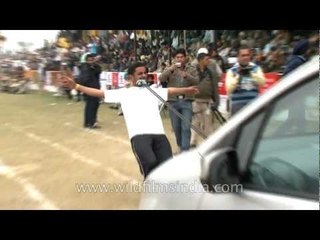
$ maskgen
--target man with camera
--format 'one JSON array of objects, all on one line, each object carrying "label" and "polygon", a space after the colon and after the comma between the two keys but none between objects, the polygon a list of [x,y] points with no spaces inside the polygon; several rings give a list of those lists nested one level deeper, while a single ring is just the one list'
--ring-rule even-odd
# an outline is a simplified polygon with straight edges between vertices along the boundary
[{"label": "man with camera", "polygon": [[[189,123],[192,121],[192,102],[194,99],[194,95],[182,94],[179,95],[169,97],[168,101],[173,105],[171,106],[184,116],[184,118],[188,120],[188,122],[184,121],[171,111],[170,110],[170,114],[171,124],[175,134],[177,144],[181,152],[189,150],[190,146],[191,132],[191,127]],[[199,79],[187,72],[185,64],[186,64],[186,51],[183,49],[177,49],[174,55],[175,62],[176,63],[166,69],[159,77],[160,82],[168,82],[167,87],[172,87],[179,88],[191,86],[198,85]]]},{"label": "man with camera", "polygon": [[246,46],[242,46],[239,50],[238,55],[238,62],[232,67],[227,71],[226,80],[226,87],[227,93],[231,102],[231,116],[235,114],[238,111],[244,106],[253,100],[258,97],[259,91],[259,87],[263,85],[265,81],[264,73],[260,67],[254,63],[250,62],[251,58],[251,52],[250,48]]}]

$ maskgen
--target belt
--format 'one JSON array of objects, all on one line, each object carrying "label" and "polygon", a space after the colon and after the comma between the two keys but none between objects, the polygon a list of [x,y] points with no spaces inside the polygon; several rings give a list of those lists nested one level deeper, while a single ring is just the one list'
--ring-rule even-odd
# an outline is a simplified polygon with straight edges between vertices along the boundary
[{"label": "belt", "polygon": [[185,97],[185,95],[179,95],[178,94],[177,99],[184,99]]},{"label": "belt", "polygon": [[201,99],[197,98],[196,97],[195,102],[200,103],[207,103],[208,104],[212,102],[212,100],[210,99]]}]

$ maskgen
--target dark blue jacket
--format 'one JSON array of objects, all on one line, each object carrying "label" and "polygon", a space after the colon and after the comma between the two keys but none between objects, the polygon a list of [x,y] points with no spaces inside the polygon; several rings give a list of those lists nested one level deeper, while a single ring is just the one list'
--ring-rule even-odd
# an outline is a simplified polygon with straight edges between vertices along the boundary
[{"label": "dark blue jacket", "polygon": [[80,80],[81,84],[85,86],[94,88],[99,89],[100,89],[100,77],[101,69],[99,65],[90,65],[86,63],[83,63],[81,67]]},{"label": "dark blue jacket", "polygon": [[304,40],[300,40],[295,46],[293,50],[292,56],[290,57],[289,58],[285,66],[285,68],[283,74],[284,75],[285,75],[292,71],[301,65],[306,62],[306,58],[303,56],[306,52],[308,49],[309,45],[309,41],[305,39]]}]

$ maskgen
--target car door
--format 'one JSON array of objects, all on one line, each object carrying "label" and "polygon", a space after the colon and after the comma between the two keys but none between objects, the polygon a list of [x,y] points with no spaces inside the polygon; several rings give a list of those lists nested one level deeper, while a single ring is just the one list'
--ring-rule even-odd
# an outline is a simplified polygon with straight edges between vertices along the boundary
[{"label": "car door", "polygon": [[319,79],[318,75],[313,75],[301,84],[290,90],[271,102],[267,107],[258,112],[235,131],[236,136],[230,146],[235,149],[237,156],[240,183],[241,187],[237,187],[237,191],[229,192],[217,192],[204,194],[199,209],[319,209],[319,108],[318,87]]}]

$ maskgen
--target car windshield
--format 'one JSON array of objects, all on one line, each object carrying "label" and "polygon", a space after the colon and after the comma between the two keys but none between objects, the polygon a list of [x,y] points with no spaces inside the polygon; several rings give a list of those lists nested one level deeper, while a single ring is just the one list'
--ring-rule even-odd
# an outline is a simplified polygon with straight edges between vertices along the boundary
[{"label": "car windshield", "polygon": [[253,164],[251,168],[252,180],[262,183],[267,188],[274,187],[280,189],[297,190],[300,192],[311,193],[311,194],[318,193],[319,183],[319,110],[318,87],[319,78],[315,78],[314,80],[291,92],[277,102],[273,111],[269,119],[266,123],[265,128],[253,158]]}]

